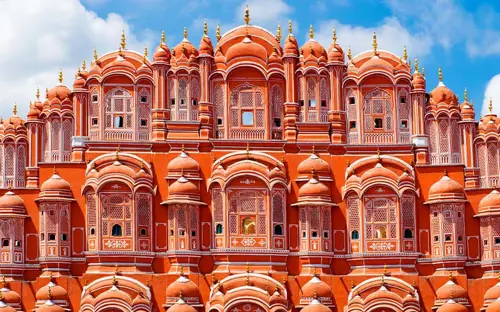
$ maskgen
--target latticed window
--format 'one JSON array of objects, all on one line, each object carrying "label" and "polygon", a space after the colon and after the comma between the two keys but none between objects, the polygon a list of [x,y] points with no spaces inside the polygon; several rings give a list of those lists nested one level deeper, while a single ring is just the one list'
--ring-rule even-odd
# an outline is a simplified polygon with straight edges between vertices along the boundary
[{"label": "latticed window", "polygon": [[134,132],[134,113],[133,100],[131,94],[126,90],[118,88],[111,91],[106,95],[105,108],[105,139],[110,140],[132,140]]},{"label": "latticed window", "polygon": [[490,141],[486,143],[484,142],[479,142],[476,144],[477,154],[477,160],[480,173],[480,187],[495,187],[499,185],[499,160],[498,145],[496,141]]},{"label": "latticed window", "polygon": [[246,83],[239,86],[231,92],[230,119],[230,130],[229,134],[231,139],[237,139],[260,140],[265,139],[265,109],[263,92],[257,87]]},{"label": "latticed window", "polygon": [[100,139],[100,115],[99,94],[97,90],[93,90],[91,94],[89,106],[88,111],[89,121],[88,119],[89,129],[89,134],[92,140],[96,140]]},{"label": "latticed window", "polygon": [[430,159],[431,164],[456,164],[462,162],[461,155],[461,136],[458,119],[450,119],[446,117],[441,117],[436,120],[432,119],[429,119],[426,124],[429,135]]},{"label": "latticed window", "polygon": [[[327,80],[325,77],[320,78],[308,76],[299,78],[299,94],[300,116],[299,120],[303,122],[328,122],[328,110],[329,90]],[[301,83],[305,83],[305,88],[302,87]]]},{"label": "latticed window", "polygon": [[215,117],[214,120],[216,132],[216,138],[225,138],[225,109],[224,90],[223,85],[219,84],[214,88],[212,96],[213,97],[212,102],[214,106]]},{"label": "latticed window", "polygon": [[356,100],[356,94],[352,89],[346,94],[345,101],[345,105],[347,113],[347,120],[348,144],[359,144],[359,134],[358,111],[358,104]]},{"label": "latticed window", "polygon": [[[101,214],[101,229],[103,237],[117,236],[122,237],[132,237],[132,209],[130,195],[124,194],[101,194],[101,201],[102,207]],[[125,230],[121,230],[122,235],[117,235],[118,231],[118,227]],[[112,228],[115,227],[116,231],[114,233]]]},{"label": "latticed window", "polygon": [[391,143],[395,143],[394,127],[393,122],[393,110],[391,101],[391,97],[388,92],[378,88],[371,91],[364,96],[363,120],[364,124],[364,142],[370,144]]},{"label": "latticed window", "polygon": [[73,124],[73,118],[69,115],[65,115],[61,117],[56,115],[54,115],[48,118],[42,131],[42,142],[44,153],[43,157],[45,162],[69,162],[71,159],[71,141],[74,133]]},{"label": "latticed window", "polygon": [[329,207],[315,206],[302,206],[300,209],[300,218],[299,220],[301,232],[301,250],[308,251],[306,250],[317,251],[329,251],[331,247],[330,242],[331,215]]},{"label": "latticed window", "polygon": [[367,240],[375,240],[396,239],[397,237],[396,203],[390,199],[377,197],[377,198],[370,199],[364,204],[366,236]]},{"label": "latticed window", "polygon": [[359,200],[357,196],[353,195],[352,195],[347,198],[348,225],[348,228],[350,232],[350,236],[351,240],[358,240],[361,228],[360,223]]},{"label": "latticed window", "polygon": [[284,114],[283,105],[283,93],[281,87],[278,85],[274,85],[271,89],[271,111],[272,115],[271,117],[272,139],[282,139],[283,119]]},{"label": "latticed window", "polygon": [[284,235],[283,231],[285,222],[286,196],[285,190],[281,189],[274,189],[272,195],[272,214],[273,230],[274,228],[273,234],[279,236]]},{"label": "latticed window", "polygon": [[171,120],[182,121],[198,121],[198,110],[200,94],[200,85],[198,77],[191,77],[184,75],[177,78],[177,89],[175,86],[175,77],[169,77],[169,91],[171,115]]},{"label": "latticed window", "polygon": [[262,235],[266,235],[267,231],[267,211],[265,201],[265,194],[261,191],[250,191],[242,190],[240,191],[232,191],[229,197],[229,234],[236,235],[248,235],[253,236]]},{"label": "latticed window", "polygon": [[148,89],[143,88],[139,91],[137,100],[138,106],[138,118],[137,122],[138,126],[138,135],[139,135],[138,139],[141,141],[145,141],[149,140],[149,135],[151,127],[151,114],[152,104],[151,97],[150,93]]},{"label": "latticed window", "polygon": [[399,131],[399,142],[406,144],[411,143],[411,109],[410,102],[408,94],[406,90],[401,90],[399,93],[398,99]]}]

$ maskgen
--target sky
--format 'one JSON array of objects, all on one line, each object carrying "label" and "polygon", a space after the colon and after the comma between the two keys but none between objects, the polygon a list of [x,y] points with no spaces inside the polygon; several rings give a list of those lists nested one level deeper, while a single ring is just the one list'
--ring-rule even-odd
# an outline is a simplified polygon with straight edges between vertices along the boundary
[{"label": "sky", "polygon": [[407,46],[410,60],[418,58],[420,67],[425,67],[428,92],[438,85],[438,68],[442,67],[444,82],[462,101],[465,87],[474,104],[477,119],[487,113],[489,98],[493,100],[494,112],[500,113],[500,23],[500,1],[494,0],[313,0],[181,0],[0,0],[0,116],[9,117],[16,102],[20,116],[25,118],[31,100],[35,100],[36,88],[40,88],[43,100],[45,88],[50,88],[58,84],[58,73],[62,69],[65,78],[64,84],[71,88],[77,69],[85,59],[88,65],[93,57],[93,48],[97,49],[99,55],[118,49],[122,30],[127,35],[127,48],[142,52],[147,45],[151,56],[161,37],[161,31],[165,30],[168,46],[173,47],[181,41],[184,27],[188,28],[190,42],[198,44],[203,32],[203,20],[207,21],[210,35],[215,43],[215,25],[220,24],[222,33],[242,24],[245,5],[249,6],[251,23],[275,32],[279,22],[282,27],[282,34],[286,37],[288,20],[293,20],[293,31],[301,46],[308,38],[310,24],[314,26],[316,39],[327,49],[332,40],[332,29],[336,27],[339,44],[346,50],[350,45],[353,55],[371,49],[373,31],[377,33],[379,49],[390,51],[398,55],[403,55],[403,47]]}]

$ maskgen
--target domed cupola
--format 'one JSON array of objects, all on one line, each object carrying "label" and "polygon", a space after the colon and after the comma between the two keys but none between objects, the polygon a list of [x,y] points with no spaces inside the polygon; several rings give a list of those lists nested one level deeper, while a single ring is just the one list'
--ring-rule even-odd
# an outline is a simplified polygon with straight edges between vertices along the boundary
[{"label": "domed cupola", "polygon": [[234,61],[240,60],[244,58],[247,58],[255,60],[260,60],[263,64],[267,64],[268,55],[266,50],[263,46],[258,43],[253,41],[249,35],[246,35],[242,41],[230,47],[227,51],[225,55],[227,64],[229,65]]},{"label": "domed cupola", "polygon": [[181,294],[180,292],[177,302],[169,308],[168,307],[167,312],[197,312],[197,310],[195,308],[188,304],[184,301],[182,292]]},{"label": "domed cupola", "polygon": [[59,79],[59,84],[52,88],[48,90],[48,99],[49,103],[53,103],[54,101],[58,102],[57,101],[61,102],[65,100],[66,99],[70,99],[72,91],[67,87],[63,84],[63,78],[64,80],[62,69],[59,73],[58,81]]},{"label": "domed cupola", "polygon": [[308,305],[301,309],[301,312],[328,312],[332,311],[329,307],[325,306],[319,299],[318,301],[318,295],[316,292],[313,296],[313,298],[309,303]]},{"label": "domed cupola", "polygon": [[82,74],[80,67],[79,67],[76,76],[75,74],[75,79],[73,84],[73,88],[74,90],[84,88],[86,80],[85,79]]},{"label": "domed cupola", "polygon": [[324,184],[318,180],[316,176],[315,170],[313,167],[311,170],[311,177],[308,182],[301,186],[299,190],[299,196],[297,205],[306,205],[308,206],[313,205],[332,205],[331,200],[331,195],[329,187]]},{"label": "domed cupola", "polygon": [[448,303],[451,298],[456,303],[463,306],[468,306],[469,304],[467,291],[462,287],[454,282],[451,272],[450,274],[449,280],[436,291],[436,299],[434,307],[435,308],[446,305],[447,301]]},{"label": "domed cupola", "polygon": [[500,213],[500,194],[497,190],[493,190],[491,193],[482,198],[480,202],[479,203],[478,208],[479,212],[476,216],[484,216],[488,215],[493,214],[495,215]]},{"label": "domed cupola", "polygon": [[41,185],[39,198],[36,200],[61,201],[74,201],[71,189],[71,185],[54,171],[53,175],[46,181]]},{"label": "domed cupola", "polygon": [[38,120],[40,116],[40,112],[35,103],[30,103],[30,108],[27,114],[27,122]]},{"label": "domed cupola", "polygon": [[37,306],[41,305],[47,301],[52,300],[50,301],[56,302],[60,304],[63,303],[68,304],[68,293],[63,287],[56,284],[53,279],[51,272],[50,271],[49,279],[50,279],[48,284],[40,288],[36,293]]},{"label": "domed cupola", "polygon": [[5,275],[2,275],[2,287],[0,290],[0,294],[1,298],[0,301],[2,301],[10,306],[14,308],[19,309],[21,308],[21,298],[19,294],[15,291],[9,289],[7,283],[5,279]]},{"label": "domed cupola", "polygon": [[204,55],[213,56],[214,51],[213,50],[213,46],[211,41],[208,35],[208,25],[206,21],[204,21],[204,33],[200,41],[199,53],[200,55]]},{"label": "domed cupola", "polygon": [[333,35],[332,37],[333,41],[328,50],[328,62],[331,63],[341,63],[343,64],[345,60],[345,56],[343,51],[339,44],[337,43],[337,39],[336,30],[334,27],[333,31]]},{"label": "domed cupola", "polygon": [[168,177],[166,178],[173,179],[177,179],[181,176],[188,178],[200,179],[199,170],[200,172],[200,166],[198,162],[192,158],[185,152],[184,147],[182,147],[181,153],[177,157],[170,161],[167,167],[168,173]]},{"label": "domed cupola", "polygon": [[426,80],[424,76],[420,71],[417,58],[414,62],[415,70],[412,77],[412,86],[414,90],[425,90],[426,86]]},{"label": "domed cupola", "polygon": [[467,312],[468,310],[466,307],[461,304],[457,303],[454,299],[450,298],[447,302],[440,307],[438,308],[436,312]]},{"label": "domed cupola", "polygon": [[166,306],[171,306],[178,302],[179,294],[182,294],[184,300],[187,304],[194,305],[200,305],[200,291],[197,284],[192,281],[187,277],[183,274],[183,270],[181,265],[181,272],[179,278],[169,285],[166,290]]},{"label": "domed cupola", "polygon": [[459,105],[457,96],[443,83],[442,69],[439,67],[438,73],[439,79],[439,83],[437,87],[430,92],[430,97],[429,102],[432,108],[436,110],[443,109],[448,110],[453,108],[458,109]]},{"label": "domed cupola", "polygon": [[305,67],[312,65],[318,65],[321,63],[326,63],[328,56],[326,51],[323,46],[317,42],[314,38],[314,30],[312,25],[310,25],[309,35],[310,39],[300,48],[300,53],[301,61]]},{"label": "domed cupola", "polygon": [[147,47],[145,47],[143,57],[142,64],[137,70],[137,74],[140,75],[152,75],[153,73],[151,67],[151,65],[148,59],[148,51]]},{"label": "domed cupola", "polygon": [[166,63],[170,62],[171,54],[170,50],[166,44],[165,43],[166,38],[165,33],[166,32],[162,31],[161,41],[157,48],[155,50],[153,58],[153,63]]},{"label": "domed cupola", "polygon": [[102,70],[100,66],[101,62],[99,61],[99,57],[96,49],[94,49],[93,54],[94,61],[91,64],[91,66],[88,77],[89,76],[98,76],[100,75]]},{"label": "domed cupola", "polygon": [[324,303],[328,304],[332,304],[333,302],[332,300],[333,296],[331,287],[319,278],[316,273],[313,273],[313,276],[302,288],[300,299],[300,305],[312,304],[315,300],[317,301],[319,300]]},{"label": "domed cupola", "polygon": [[496,312],[500,311],[500,297],[494,301],[486,308],[485,312]]},{"label": "domed cupola", "polygon": [[0,293],[0,312],[17,312],[17,310],[11,306],[6,303],[3,297],[3,295],[4,294]]},{"label": "domed cupola", "polygon": [[27,132],[25,122],[21,117],[17,115],[17,104],[14,104],[13,113],[9,118],[1,120],[0,123],[2,125],[2,129],[0,129],[0,134],[16,136],[21,134],[25,135]]},{"label": "domed cupola", "polygon": [[462,117],[462,120],[466,121],[474,121],[475,119],[475,114],[473,106],[470,102],[469,104],[467,88],[466,90],[465,88],[464,95],[464,102],[461,104],[460,109]]},{"label": "domed cupola", "polygon": [[[484,295],[484,307],[488,307],[495,303],[495,301],[499,300],[500,298],[500,273],[499,275],[498,282],[490,288],[488,289]],[[499,309],[497,310],[491,310],[494,311],[500,311],[500,307],[500,303],[496,305],[499,307]]]},{"label": "domed cupola", "polygon": [[313,167],[319,181],[332,181],[329,163],[322,159],[316,154],[314,146],[313,147],[312,154],[308,158],[301,162],[297,168],[298,176],[296,181],[308,181],[311,170]]},{"label": "domed cupola", "polygon": [[429,195],[428,200],[425,204],[430,204],[437,203],[441,201],[452,201],[465,202],[465,196],[463,187],[457,182],[449,177],[446,168],[443,177],[438,181],[431,186],[429,190]]},{"label": "domed cupola", "polygon": [[190,62],[189,61],[192,55],[196,60],[196,57],[198,57],[199,53],[195,46],[188,40],[188,32],[186,26],[184,29],[184,37],[182,41],[176,46],[173,48],[172,59],[170,60],[174,61],[174,64],[178,64],[186,62]]},{"label": "domed cupola", "polygon": [[15,194],[13,191],[10,190],[4,194],[0,199],[0,217],[9,216],[13,215],[14,216],[26,216],[25,204],[22,198]]}]

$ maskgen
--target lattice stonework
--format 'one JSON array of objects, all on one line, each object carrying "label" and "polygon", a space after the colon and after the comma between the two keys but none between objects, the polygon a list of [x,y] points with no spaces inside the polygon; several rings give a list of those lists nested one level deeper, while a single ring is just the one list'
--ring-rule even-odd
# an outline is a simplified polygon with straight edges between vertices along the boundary
[{"label": "lattice stonework", "polygon": [[223,85],[219,84],[214,88],[212,95],[212,102],[214,106],[215,117],[214,120],[214,124],[216,131],[216,138],[225,138],[225,126],[226,122],[225,117],[225,101],[224,90]]},{"label": "lattice stonework", "polygon": [[230,121],[229,137],[233,139],[260,140],[265,139],[266,134],[264,117],[265,115],[265,109],[263,93],[261,89],[256,86],[246,83],[234,88],[231,93],[230,114],[231,123]]},{"label": "lattice stonework", "polygon": [[282,139],[282,126],[284,115],[283,97],[283,93],[281,87],[276,84],[271,89],[271,114],[272,112],[271,121],[272,135],[271,139]]},{"label": "lattice stonework", "polygon": [[136,122],[138,126],[138,140],[143,141],[148,141],[151,127],[151,118],[152,102],[151,95],[148,89],[142,88],[139,92],[137,100],[138,104],[138,119]]},{"label": "lattice stonework", "polygon": [[[133,235],[131,227],[132,219],[132,202],[130,194],[114,193],[106,194],[100,194],[101,208],[101,226],[102,228],[101,235],[103,239],[103,245],[111,249],[119,248],[123,250],[130,250],[132,247],[131,239]],[[122,244],[122,242],[126,242],[127,244]]]},{"label": "lattice stonework", "polygon": [[121,88],[117,88],[107,92],[105,99],[105,122],[104,139],[116,141],[121,140],[126,140],[128,141],[133,139],[135,123],[134,120],[134,112],[133,99],[131,95],[128,91]]},{"label": "lattice stonework", "polygon": [[388,92],[377,88],[364,95],[363,109],[364,115],[363,121],[364,123],[364,128],[363,142],[369,144],[380,144],[395,143],[395,136],[393,122],[393,110],[391,102],[391,97]]}]

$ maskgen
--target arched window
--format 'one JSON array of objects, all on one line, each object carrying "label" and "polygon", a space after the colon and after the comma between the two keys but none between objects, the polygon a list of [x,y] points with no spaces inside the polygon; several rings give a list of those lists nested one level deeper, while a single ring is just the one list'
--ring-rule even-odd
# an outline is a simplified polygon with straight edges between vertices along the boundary
[{"label": "arched window", "polygon": [[198,119],[198,108],[200,93],[200,88],[198,79],[192,77],[190,86],[191,96],[191,116],[190,120],[195,121],[199,120]]},{"label": "arched window", "polygon": [[366,238],[367,240],[380,239],[396,239],[397,237],[396,203],[392,200],[388,198],[380,198],[378,195],[373,197],[368,197],[365,203],[365,218]]},{"label": "arched window", "polygon": [[328,118],[329,98],[329,91],[330,91],[328,86],[327,79],[323,77],[320,81],[320,98],[321,96],[320,111],[319,122],[328,122]]},{"label": "arched window", "polygon": [[274,230],[274,235],[283,235],[283,229],[281,225],[280,224],[276,224],[278,225],[275,225]]},{"label": "arched window", "polygon": [[281,87],[278,85],[274,85],[271,90],[271,110],[272,114],[271,125],[272,130],[271,139],[282,139],[282,125],[284,112],[283,109],[283,93]]},{"label": "arched window", "polygon": [[17,151],[16,172],[16,184],[15,182],[16,187],[21,188],[25,187],[25,182],[26,160],[26,146],[22,143],[18,143]]},{"label": "arched window", "polygon": [[8,188],[8,186],[15,187],[14,183],[15,163],[15,149],[13,143],[11,144],[6,145],[5,150],[5,164],[4,168],[5,174],[5,183]]},{"label": "arched window", "polygon": [[353,230],[351,233],[351,239],[356,240],[360,239],[359,238],[359,232],[357,230]]},{"label": "arched window", "polygon": [[223,228],[222,224],[217,224],[216,227],[216,234],[222,234],[223,232]]},{"label": "arched window", "polygon": [[265,112],[263,91],[257,87],[246,83],[234,89],[231,94],[230,120],[230,139],[237,139],[260,140],[265,139]]},{"label": "arched window", "polygon": [[134,131],[133,130],[134,124],[133,119],[134,111],[132,97],[128,91],[120,88],[118,88],[111,91],[106,95],[105,114],[105,135],[104,139],[116,141],[117,140],[132,140]]},{"label": "arched window", "polygon": [[391,98],[388,92],[377,88],[367,93],[364,97],[364,108],[363,112],[364,116],[363,120],[365,133],[364,136],[364,142],[370,144],[391,143],[395,143],[395,139],[393,121],[393,112]]},{"label": "arched window", "polygon": [[387,238],[386,228],[382,226],[377,228],[375,238],[379,239],[383,239]]},{"label": "arched window", "polygon": [[123,235],[122,230],[122,229],[121,225],[118,224],[114,224],[112,228],[112,231],[111,236],[116,237],[121,237]]},{"label": "arched window", "polygon": [[317,87],[317,83],[315,78],[309,78],[307,81],[307,119],[308,122],[313,122],[318,121],[318,106],[316,92]]},{"label": "arched window", "polygon": [[359,132],[358,111],[358,107],[356,99],[356,94],[353,90],[349,90],[346,96],[346,100],[345,104],[347,113],[347,118],[348,144],[359,144]]},{"label": "arched window", "polygon": [[225,138],[225,109],[224,92],[223,85],[219,84],[214,88],[212,103],[213,101],[215,115],[214,122],[215,124],[216,138]]},{"label": "arched window", "polygon": [[60,116],[55,116],[50,119],[51,125],[51,157],[50,162],[56,162],[60,161],[61,151],[61,123],[59,117]]},{"label": "arched window", "polygon": [[63,122],[62,131],[62,159],[60,159],[64,162],[69,162],[71,159],[71,142],[73,134],[73,126],[72,119],[67,119],[65,118]]},{"label": "arched window", "polygon": [[399,130],[399,142],[402,143],[407,144],[411,142],[411,108],[409,98],[407,91],[403,89],[399,92],[398,96]]},{"label": "arched window", "polygon": [[188,114],[187,116],[188,106],[188,95],[187,91],[188,84],[187,79],[183,78],[181,78],[178,82],[178,99],[177,103],[178,113],[178,119],[179,121],[183,121],[188,120]]},{"label": "arched window", "polygon": [[408,229],[407,228],[404,232],[404,238],[410,239],[413,238],[413,234],[412,230]]},{"label": "arched window", "polygon": [[247,235],[252,235],[256,234],[256,228],[255,219],[251,217],[247,217],[242,220],[241,233]]},{"label": "arched window", "polygon": [[147,141],[149,140],[151,125],[151,113],[152,105],[151,96],[149,90],[143,87],[139,92],[138,97],[138,118],[137,122],[138,126],[138,139],[141,141]]}]

